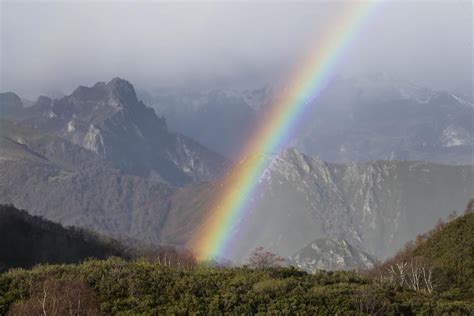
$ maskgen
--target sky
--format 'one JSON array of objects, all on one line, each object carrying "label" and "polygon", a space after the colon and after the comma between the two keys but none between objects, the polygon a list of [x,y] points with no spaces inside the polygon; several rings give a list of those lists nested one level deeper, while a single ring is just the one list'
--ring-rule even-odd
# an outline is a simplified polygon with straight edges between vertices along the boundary
[{"label": "sky", "polygon": [[[98,81],[107,81],[117,76],[127,79],[140,89],[152,91],[157,89],[192,88],[197,89],[255,87],[268,83],[284,82],[285,76],[321,35],[330,28],[343,6],[351,5],[351,1],[275,2],[266,1],[248,2],[227,1],[174,3],[170,2],[84,1],[0,1],[0,91],[12,91],[26,98],[35,99],[40,95],[52,96],[69,93],[79,85],[91,86]],[[337,69],[338,75],[355,76],[376,72],[386,72],[396,77],[409,80],[424,86],[472,95],[473,65],[473,9],[471,1],[401,1],[382,1],[367,20],[364,28],[344,54]]]}]

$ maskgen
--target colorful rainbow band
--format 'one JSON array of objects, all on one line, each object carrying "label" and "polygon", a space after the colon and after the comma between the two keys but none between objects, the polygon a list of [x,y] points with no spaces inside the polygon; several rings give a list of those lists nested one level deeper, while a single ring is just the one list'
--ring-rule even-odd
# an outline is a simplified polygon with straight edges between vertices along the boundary
[{"label": "colorful rainbow band", "polygon": [[352,1],[347,5],[341,16],[332,23],[330,28],[323,38],[318,39],[315,46],[295,72],[286,89],[273,100],[268,112],[256,131],[244,147],[239,157],[239,161],[226,175],[211,202],[210,207],[203,221],[189,245],[196,253],[198,259],[203,260],[225,257],[226,248],[230,241],[231,232],[235,225],[238,218],[244,215],[251,197],[256,188],[259,179],[267,167],[268,162],[265,158],[266,154],[278,152],[285,146],[292,135],[296,124],[312,102],[318,97],[331,77],[334,68],[370,13],[375,8],[375,1],[364,1],[356,2]]}]

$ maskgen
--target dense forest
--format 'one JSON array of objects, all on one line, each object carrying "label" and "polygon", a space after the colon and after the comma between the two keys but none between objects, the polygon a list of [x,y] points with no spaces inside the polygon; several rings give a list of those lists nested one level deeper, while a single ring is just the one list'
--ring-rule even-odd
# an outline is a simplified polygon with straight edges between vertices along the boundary
[{"label": "dense forest", "polygon": [[0,205],[0,272],[13,268],[30,268],[39,264],[79,263],[87,259],[106,259],[110,257],[117,257],[128,260],[139,258],[145,259],[168,266],[175,265],[190,267],[196,264],[192,253],[184,249],[178,249],[168,246],[158,246],[142,243],[135,240],[117,240],[85,229],[74,227],[66,227],[38,216],[32,216],[27,211],[18,209],[11,205]]},{"label": "dense forest", "polygon": [[125,248],[115,240],[81,229],[73,227],[65,228],[59,224],[47,220],[38,216],[32,216],[23,210],[19,210],[11,205],[0,205],[0,271],[13,267],[19,267],[28,268],[41,263],[77,263],[88,258],[107,258],[111,256],[126,256]]},{"label": "dense forest", "polygon": [[378,315],[394,314],[467,315],[474,313],[473,277],[474,265],[474,213],[468,209],[465,214],[445,223],[440,222],[433,230],[421,236],[394,257],[378,265],[370,271],[322,271],[310,275],[291,267],[279,267],[280,259],[261,250],[253,255],[248,266],[236,267],[217,266],[193,261],[192,253],[170,251],[154,252],[128,260],[116,257],[104,260],[92,259],[79,264],[41,265],[29,270],[13,269],[0,274],[0,314],[22,315],[47,314],[51,315],[148,314],[220,314],[224,313],[241,314],[310,314],[325,315],[346,314],[361,315],[365,314]]}]

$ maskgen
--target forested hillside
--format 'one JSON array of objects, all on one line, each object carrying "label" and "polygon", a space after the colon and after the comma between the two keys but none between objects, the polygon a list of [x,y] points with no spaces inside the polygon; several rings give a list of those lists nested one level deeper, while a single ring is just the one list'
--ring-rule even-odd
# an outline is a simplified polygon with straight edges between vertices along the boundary
[{"label": "forested hillside", "polygon": [[425,258],[430,261],[434,268],[435,281],[438,289],[451,290],[452,295],[461,295],[474,300],[474,213],[470,212],[459,218],[442,226],[441,228],[432,232],[428,238],[415,249],[414,254]]},{"label": "forested hillside", "polygon": [[125,256],[125,249],[117,241],[74,227],[67,228],[37,216],[31,216],[26,211],[17,209],[11,205],[0,205],[0,271],[13,267],[23,267],[27,268],[40,263],[76,263],[89,258],[106,258],[112,256]]},{"label": "forested hillside", "polygon": [[415,241],[409,243],[393,257],[378,265],[368,273],[371,277],[383,279],[389,283],[394,284],[417,291],[422,291],[430,293],[440,293],[442,297],[474,300],[474,199],[469,202],[465,214],[455,219],[455,213],[446,224],[440,220],[435,228],[426,233],[417,237]]}]

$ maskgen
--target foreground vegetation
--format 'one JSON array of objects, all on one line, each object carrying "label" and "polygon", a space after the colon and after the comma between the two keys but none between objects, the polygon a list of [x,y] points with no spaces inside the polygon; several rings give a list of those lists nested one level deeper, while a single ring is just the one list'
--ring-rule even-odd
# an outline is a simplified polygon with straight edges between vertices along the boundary
[{"label": "foreground vegetation", "polygon": [[[474,315],[474,201],[471,201],[464,215],[457,218],[453,216],[448,223],[440,222],[432,231],[420,236],[392,258],[379,264],[369,271],[334,272],[322,271],[311,275],[291,267],[278,267],[283,259],[258,247],[249,260],[249,266],[237,267],[226,267],[196,262],[192,253],[165,247],[124,253],[114,242],[97,239],[80,231],[68,230],[22,213],[4,211],[3,224],[30,237],[31,230],[45,241],[40,244],[57,244],[58,250],[74,246],[76,250],[68,257],[58,257],[58,251],[48,254],[55,260],[82,260],[87,242],[92,244],[94,251],[117,249],[120,256],[103,260],[93,259],[74,264],[38,265],[31,269],[12,269],[0,275],[0,315],[107,315],[111,314],[134,315],[188,314],[209,315],[229,313],[234,314],[378,315]],[[18,261],[27,266],[34,262],[43,262],[35,255],[25,261]],[[33,241],[19,238],[18,245],[30,245]],[[25,249],[11,257],[24,260]],[[1,251],[9,245],[15,245],[12,238]]]},{"label": "foreground vegetation", "polygon": [[378,265],[366,274],[370,277],[387,283],[394,284],[417,291],[421,291],[435,294],[436,293],[447,299],[461,299],[474,301],[474,200],[471,200],[464,215],[454,219],[447,223],[440,221],[434,229],[423,235],[418,236],[416,240],[407,244],[405,248],[388,260]]},{"label": "foreground vegetation", "polygon": [[312,275],[290,268],[279,268],[251,269],[247,267],[231,268],[215,268],[200,266],[190,269],[170,267],[144,260],[128,261],[116,257],[106,260],[91,260],[78,265],[37,266],[31,270],[16,269],[0,275],[0,315],[9,312],[14,315],[33,315],[46,309],[50,315],[72,314],[76,315],[107,314],[218,314],[222,313],[249,314],[267,313],[282,314],[298,313],[318,315],[373,314],[435,314],[450,313],[462,315],[474,312],[474,303],[466,301],[448,300],[436,294],[428,294],[382,283],[362,277],[354,272],[322,272]]}]

